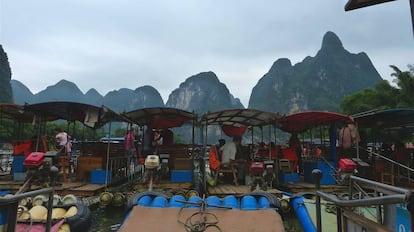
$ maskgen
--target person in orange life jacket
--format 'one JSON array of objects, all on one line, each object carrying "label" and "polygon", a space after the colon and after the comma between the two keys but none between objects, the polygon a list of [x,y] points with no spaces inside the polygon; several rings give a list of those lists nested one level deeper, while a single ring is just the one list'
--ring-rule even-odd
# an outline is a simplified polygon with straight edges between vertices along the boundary
[{"label": "person in orange life jacket", "polygon": [[220,139],[218,145],[211,145],[210,147],[209,154],[209,158],[210,168],[213,172],[214,175],[221,163],[221,153],[220,148],[225,144],[225,140],[224,139]]}]

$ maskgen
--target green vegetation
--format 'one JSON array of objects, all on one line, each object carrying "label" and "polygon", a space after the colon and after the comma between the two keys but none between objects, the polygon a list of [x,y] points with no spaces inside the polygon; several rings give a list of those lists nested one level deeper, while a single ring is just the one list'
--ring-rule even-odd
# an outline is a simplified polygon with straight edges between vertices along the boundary
[{"label": "green vegetation", "polygon": [[8,103],[13,102],[12,95],[12,90],[10,82],[11,78],[11,71],[7,55],[4,51],[2,45],[0,45],[0,85],[2,89],[1,88],[0,95],[0,103],[4,103],[4,102]]},{"label": "green vegetation", "polygon": [[359,91],[351,95],[346,96],[342,101],[340,105],[341,111],[342,113],[350,115],[374,109],[406,108],[414,108],[414,99],[412,93],[414,93],[414,65],[408,65],[409,71],[402,71],[395,66],[391,65],[390,67],[395,71],[391,75],[396,78],[393,82],[397,85],[393,87],[388,81],[384,80],[376,85],[373,89],[367,88]]},{"label": "green vegetation", "polygon": [[[411,96],[414,91],[414,65],[408,65],[408,71],[402,71],[394,65],[389,66],[395,71],[391,75],[396,78],[393,82],[397,85],[393,87],[389,82],[385,80],[379,83],[372,89],[367,88],[348,96],[343,99],[340,106],[342,113],[350,115],[376,109],[381,110],[395,108],[414,108],[414,98]],[[411,130],[395,130],[397,131],[383,130],[380,128],[369,128],[364,133],[371,138],[379,138],[383,141],[403,141],[408,142],[413,140],[413,136]]]}]

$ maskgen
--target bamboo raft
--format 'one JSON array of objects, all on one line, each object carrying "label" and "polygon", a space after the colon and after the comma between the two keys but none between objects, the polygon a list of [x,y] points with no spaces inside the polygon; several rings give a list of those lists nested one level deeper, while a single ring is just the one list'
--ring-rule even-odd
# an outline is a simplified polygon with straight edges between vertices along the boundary
[{"label": "bamboo raft", "polygon": [[[102,184],[91,184],[83,182],[65,182],[58,186],[55,186],[54,190],[57,194],[62,195],[72,194],[76,196],[84,197],[95,196],[104,191],[106,186]],[[14,194],[22,186],[23,182],[19,181],[12,181],[6,180],[8,181],[0,181],[0,190],[10,190]],[[31,185],[31,190],[41,189],[43,187],[35,185]]]}]

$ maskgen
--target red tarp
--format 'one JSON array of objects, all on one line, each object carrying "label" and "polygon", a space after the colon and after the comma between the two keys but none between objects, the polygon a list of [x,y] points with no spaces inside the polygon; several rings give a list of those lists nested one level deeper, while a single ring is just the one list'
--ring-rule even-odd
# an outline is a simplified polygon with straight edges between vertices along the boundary
[{"label": "red tarp", "polygon": [[278,119],[276,119],[276,123],[279,128],[284,131],[292,133],[293,132],[299,133],[304,131],[313,127],[324,125],[329,125],[333,123],[337,123],[350,124],[354,123],[353,118],[349,116],[331,112],[317,111],[308,111],[306,112],[296,113],[284,116]]}]

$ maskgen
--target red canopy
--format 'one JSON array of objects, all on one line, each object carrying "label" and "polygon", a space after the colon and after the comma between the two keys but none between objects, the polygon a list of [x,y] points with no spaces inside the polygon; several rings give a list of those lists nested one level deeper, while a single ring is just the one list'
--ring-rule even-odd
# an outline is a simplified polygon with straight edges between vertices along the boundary
[{"label": "red canopy", "polygon": [[292,133],[293,132],[299,133],[316,126],[325,125],[329,125],[333,123],[337,123],[350,124],[354,123],[353,118],[349,116],[331,112],[319,111],[306,111],[308,112],[303,112],[286,115],[280,118],[276,119],[276,123],[279,128],[284,131]]},{"label": "red canopy", "polygon": [[222,125],[222,129],[225,134],[230,137],[241,137],[247,129],[249,127],[242,127],[227,125]]}]

